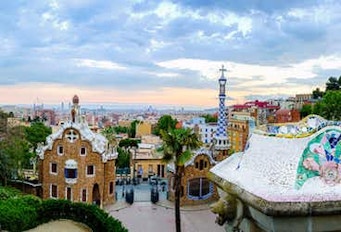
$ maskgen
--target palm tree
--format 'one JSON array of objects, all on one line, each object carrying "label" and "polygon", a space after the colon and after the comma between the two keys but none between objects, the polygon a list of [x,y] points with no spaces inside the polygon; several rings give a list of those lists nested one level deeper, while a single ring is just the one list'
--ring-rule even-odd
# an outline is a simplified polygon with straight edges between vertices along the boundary
[{"label": "palm tree", "polygon": [[175,214],[176,232],[181,232],[180,206],[181,183],[181,179],[184,172],[184,164],[190,159],[192,155],[191,150],[198,148],[202,145],[196,134],[190,129],[179,128],[181,129],[171,129],[167,131],[160,130],[161,137],[163,141],[163,153],[164,151],[163,160],[166,162],[174,162],[175,171],[174,176],[175,203]]}]

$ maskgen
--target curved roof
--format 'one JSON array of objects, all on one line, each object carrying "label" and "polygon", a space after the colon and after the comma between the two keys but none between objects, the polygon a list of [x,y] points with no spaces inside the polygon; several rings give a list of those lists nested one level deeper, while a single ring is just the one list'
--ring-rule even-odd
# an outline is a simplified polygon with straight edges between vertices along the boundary
[{"label": "curved roof", "polygon": [[37,152],[37,153],[41,159],[44,159],[44,154],[46,150],[52,150],[53,144],[56,139],[62,139],[63,134],[66,129],[75,129],[80,132],[81,138],[82,140],[86,140],[90,142],[92,149],[92,151],[102,155],[102,160],[105,161],[109,159],[111,159],[116,158],[117,154],[109,154],[106,149],[107,149],[107,144],[108,142],[106,138],[101,134],[92,132],[86,123],[74,123],[70,121],[64,123],[58,131],[50,135],[46,138],[46,145],[42,147],[38,147]]}]

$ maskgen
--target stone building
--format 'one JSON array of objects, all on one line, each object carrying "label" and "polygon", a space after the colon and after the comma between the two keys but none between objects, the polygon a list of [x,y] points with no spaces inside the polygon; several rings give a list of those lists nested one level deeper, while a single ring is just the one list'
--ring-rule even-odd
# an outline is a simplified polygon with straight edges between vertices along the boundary
[{"label": "stone building", "polygon": [[73,105],[71,111],[71,120],[63,124],[58,131],[47,137],[46,145],[38,147],[39,163],[39,179],[42,185],[42,199],[50,198],[65,199],[76,202],[96,203],[97,205],[102,206],[115,201],[115,161],[117,154],[113,148],[109,147],[107,139],[100,134],[95,133],[90,130],[84,118],[80,115],[79,99],[76,94],[73,98]]},{"label": "stone building", "polygon": [[162,153],[157,151],[157,148],[161,145],[161,141],[159,137],[150,135],[148,136],[142,136],[141,143],[139,143],[137,148],[130,148],[130,152],[132,155],[132,167],[133,178],[135,177],[139,178],[146,179],[152,176],[157,176],[161,178],[166,178],[166,171],[165,164],[162,160]]},{"label": "stone building", "polygon": [[139,138],[146,135],[151,135],[152,133],[152,124],[151,124],[148,122],[140,121],[142,122],[137,123],[136,126],[136,133],[135,137],[138,138]]},{"label": "stone building", "polygon": [[[187,205],[196,205],[213,202],[219,198],[216,186],[206,177],[211,167],[212,167],[217,163],[213,159],[210,151],[205,149],[199,149],[195,154],[184,166],[184,174],[181,180],[181,189],[180,206]],[[169,188],[168,196],[168,200],[173,201],[175,200],[174,179],[174,165],[168,165],[168,190]]]}]

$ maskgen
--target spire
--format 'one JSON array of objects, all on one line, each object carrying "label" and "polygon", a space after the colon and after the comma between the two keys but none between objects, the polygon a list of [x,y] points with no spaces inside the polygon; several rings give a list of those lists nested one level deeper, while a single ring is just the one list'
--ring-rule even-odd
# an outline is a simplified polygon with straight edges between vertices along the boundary
[{"label": "spire", "polygon": [[224,68],[224,65],[222,65],[222,68],[218,70],[221,72],[221,76],[218,81],[219,83],[219,105],[218,120],[217,129],[215,137],[215,146],[216,150],[227,150],[229,147],[229,143],[227,133],[227,121],[226,114],[225,101],[226,97],[225,92],[225,88],[227,81],[224,75],[224,72],[228,71]]},{"label": "spire", "polygon": [[72,104],[71,114],[71,118],[73,123],[80,123],[80,112],[79,101],[79,97],[76,95],[75,94],[72,100],[73,106]]}]

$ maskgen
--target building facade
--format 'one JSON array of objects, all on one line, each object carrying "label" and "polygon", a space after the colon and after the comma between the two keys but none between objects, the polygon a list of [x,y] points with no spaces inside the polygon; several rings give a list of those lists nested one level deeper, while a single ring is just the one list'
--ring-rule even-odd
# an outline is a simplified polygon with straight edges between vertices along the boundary
[{"label": "building facade", "polygon": [[[206,177],[211,167],[213,167],[217,162],[213,160],[211,152],[205,149],[199,149],[196,153],[191,160],[186,163],[184,167],[184,174],[181,180],[180,206],[187,205],[196,205],[208,203],[216,201],[219,198],[216,186]],[[175,200],[174,179],[174,166],[168,165],[169,172],[168,173],[168,200],[173,201]]]},{"label": "building facade", "polygon": [[105,137],[90,130],[84,118],[81,117],[78,104],[79,100],[77,96],[73,97],[73,106],[71,112],[71,120],[63,124],[57,132],[47,137],[46,146],[40,146],[37,151],[39,156],[39,180],[42,185],[42,198],[66,199],[75,202],[83,202],[102,206],[115,201],[115,161],[117,154],[113,148],[109,147],[108,142]]}]

